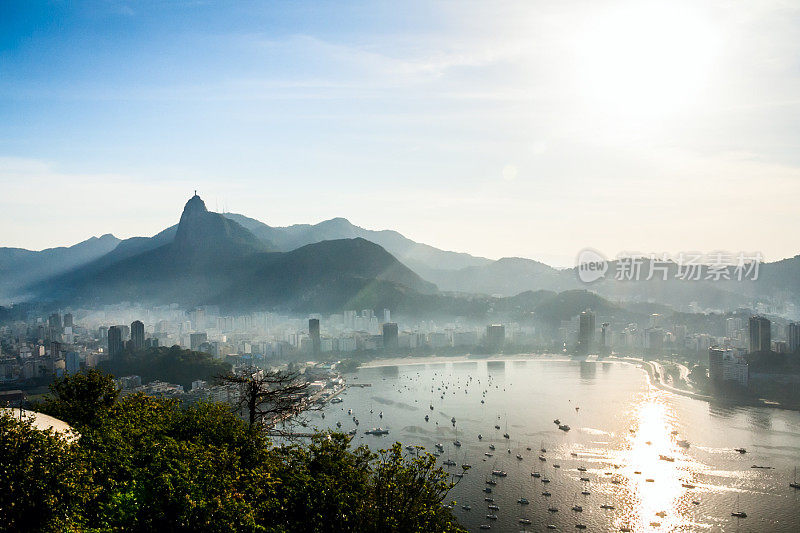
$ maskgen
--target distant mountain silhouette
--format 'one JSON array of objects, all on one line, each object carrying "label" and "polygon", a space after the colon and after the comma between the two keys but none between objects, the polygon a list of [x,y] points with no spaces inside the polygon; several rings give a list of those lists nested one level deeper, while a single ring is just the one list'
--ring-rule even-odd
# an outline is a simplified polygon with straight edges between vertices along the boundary
[{"label": "distant mountain silhouette", "polygon": [[[760,265],[758,281],[683,281],[675,279],[677,265],[671,265],[667,280],[620,281],[613,279],[616,263],[611,262],[605,279],[587,286],[579,280],[575,269],[556,269],[537,261],[514,257],[491,260],[462,253],[445,251],[411,240],[392,230],[374,231],[358,227],[341,217],[314,224],[273,227],[240,214],[210,212],[196,194],[186,204],[179,223],[151,237],[136,237],[120,241],[110,234],[88,240],[68,248],[57,248],[36,252],[12,248],[0,248],[0,301],[28,297],[70,300],[79,297],[87,301],[136,300],[193,303],[209,301],[303,307],[312,310],[314,304],[332,309],[341,304],[358,308],[357,302],[392,302],[397,310],[415,304],[420,311],[444,308],[469,316],[483,309],[501,309],[511,312],[530,312],[534,306],[528,298],[541,299],[544,290],[557,292],[587,289],[613,301],[664,304],[686,311],[692,302],[701,309],[728,310],[750,306],[756,301],[781,299],[800,305],[800,256]],[[432,284],[459,297],[436,294]],[[644,279],[650,263],[641,265]]]},{"label": "distant mountain silhouette", "polygon": [[335,218],[312,225],[301,224],[284,227],[273,227],[251,218],[231,212],[223,215],[239,223],[265,242],[269,243],[281,251],[289,251],[305,245],[328,240],[344,239],[360,237],[380,245],[404,264],[423,277],[432,281],[430,273],[437,270],[453,270],[474,266],[490,264],[492,260],[463,253],[442,250],[428,245],[416,242],[395,231],[389,230],[369,230],[354,225],[344,218]]},{"label": "distant mountain silhouette", "polygon": [[22,288],[34,283],[66,272],[95,260],[107,254],[116,248],[121,241],[109,233],[99,237],[94,237],[69,247],[52,248],[39,251],[33,251],[17,248],[0,248],[0,300],[22,296]]},{"label": "distant mountain silhouette", "polygon": [[252,307],[293,309],[318,304],[320,310],[341,309],[346,302],[355,300],[371,285],[423,294],[435,293],[436,286],[423,280],[381,247],[363,239],[343,239],[312,244],[287,253],[270,252],[267,244],[236,222],[217,213],[209,212],[200,198],[194,195],[187,203],[172,238],[169,229],[153,238],[123,241],[118,249],[88,264],[35,285],[33,290],[41,297],[86,303],[105,303],[132,301],[155,304],[178,303],[189,306],[210,303],[232,308]]}]

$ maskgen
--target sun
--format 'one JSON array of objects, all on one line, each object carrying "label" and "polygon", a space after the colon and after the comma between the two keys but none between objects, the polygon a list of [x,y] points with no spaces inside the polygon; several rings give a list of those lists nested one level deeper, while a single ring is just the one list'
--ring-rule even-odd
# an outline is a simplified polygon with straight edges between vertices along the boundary
[{"label": "sun", "polygon": [[695,103],[712,73],[719,40],[715,27],[690,6],[680,7],[677,3],[661,4],[649,2],[636,2],[595,16],[583,27],[575,39],[577,90],[579,97],[592,109],[619,115],[642,116],[661,116],[687,107]]}]

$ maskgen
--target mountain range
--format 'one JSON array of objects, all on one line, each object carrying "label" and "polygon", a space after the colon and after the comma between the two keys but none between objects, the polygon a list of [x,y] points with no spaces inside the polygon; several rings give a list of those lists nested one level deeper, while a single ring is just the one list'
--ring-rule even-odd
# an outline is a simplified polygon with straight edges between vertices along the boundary
[{"label": "mountain range", "polygon": [[[176,302],[188,306],[212,303],[223,307],[266,308],[319,312],[372,306],[423,312],[445,312],[462,316],[487,313],[493,309],[513,310],[521,301],[527,311],[558,292],[582,293],[587,288],[613,302],[658,302],[683,310],[692,302],[707,309],[731,309],[752,303],[754,299],[781,298],[796,302],[800,293],[800,256],[762,265],[758,282],[685,282],[673,279],[626,282],[614,280],[612,275],[588,286],[579,281],[575,269],[556,269],[538,261],[522,258],[489,259],[440,249],[411,240],[392,230],[374,231],[355,226],[342,217],[318,223],[276,227],[239,214],[210,212],[196,194],[186,204],[178,223],[153,236],[120,240],[110,234],[89,239],[71,247],[34,251],[15,248],[0,248],[0,300],[47,300],[63,303],[93,304],[136,301],[159,304]],[[610,262],[609,273],[614,273],[615,263]],[[538,294],[535,306],[530,295]]]}]

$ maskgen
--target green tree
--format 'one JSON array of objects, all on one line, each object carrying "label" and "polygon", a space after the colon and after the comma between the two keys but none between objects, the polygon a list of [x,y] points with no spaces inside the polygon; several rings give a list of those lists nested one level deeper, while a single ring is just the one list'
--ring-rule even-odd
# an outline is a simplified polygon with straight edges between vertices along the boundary
[{"label": "green tree", "polygon": [[17,420],[7,412],[0,412],[0,531],[18,532],[37,531],[51,531],[77,529],[80,522],[80,510],[91,494],[88,470],[75,445],[49,430],[43,431],[36,429],[30,420]]},{"label": "green tree", "polygon": [[92,427],[98,424],[102,416],[117,400],[119,396],[119,390],[112,376],[95,369],[91,369],[56,379],[50,386],[51,396],[35,407],[40,411],[62,420],[79,429],[86,426]]}]

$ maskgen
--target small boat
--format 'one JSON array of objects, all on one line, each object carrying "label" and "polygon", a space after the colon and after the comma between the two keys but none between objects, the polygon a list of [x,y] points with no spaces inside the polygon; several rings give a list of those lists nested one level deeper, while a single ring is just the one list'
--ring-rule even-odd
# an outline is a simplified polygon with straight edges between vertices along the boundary
[{"label": "small boat", "polygon": [[770,466],[766,466],[756,465],[755,464],[751,466],[751,468],[756,469],[772,469],[774,468]]},{"label": "small boat", "polygon": [[583,524],[579,523],[574,526],[578,529],[582,529],[580,530],[586,529],[587,526]]},{"label": "small boat", "polygon": [[521,518],[519,520],[519,523],[527,525],[531,524],[531,519]]},{"label": "small boat", "polygon": [[665,461],[670,462],[674,462],[675,460],[674,458],[666,455],[659,455],[659,459]]},{"label": "small boat", "polygon": [[435,446],[435,448],[441,451],[443,451],[444,448],[442,444],[440,443],[436,443]]},{"label": "small boat", "polygon": [[545,527],[548,528],[546,529],[553,530],[557,529],[557,526],[553,524],[549,524]]},{"label": "small boat", "polygon": [[582,466],[577,468],[577,471],[581,472],[585,472],[588,470],[584,467]]},{"label": "small boat", "polygon": [[662,518],[666,517],[666,514],[668,514],[664,511],[660,511],[654,514],[659,517]]},{"label": "small boat", "polygon": [[431,404],[429,407],[432,412],[434,410],[434,406]]},{"label": "small boat", "polygon": [[685,448],[689,448],[690,446],[690,445],[689,441],[685,440],[678,440],[677,442],[678,446]]},{"label": "small boat", "polygon": [[494,504],[490,504],[489,506],[488,504],[488,509],[493,510],[499,510],[499,506],[498,506]]},{"label": "small boat", "polygon": [[446,460],[442,463],[448,466],[456,466],[456,462],[450,459]]},{"label": "small boat", "polygon": [[487,517],[485,518],[492,520],[497,520],[498,518],[496,514],[489,514],[485,516]]},{"label": "small boat", "polygon": [[581,492],[582,495],[587,496],[591,494],[590,491],[586,490],[585,490]]},{"label": "small boat", "polygon": [[552,513],[558,512],[558,508],[553,506],[549,506],[551,507],[548,507],[548,511]]},{"label": "small boat", "polygon": [[527,505],[530,503],[529,500],[523,497],[518,499],[518,503],[520,504]]},{"label": "small boat", "polygon": [[569,454],[573,457],[578,457],[578,454],[576,452],[572,452]]},{"label": "small boat", "polygon": [[500,470],[493,470],[491,474],[493,476],[502,477],[506,477],[507,475],[508,474],[504,471]]},{"label": "small boat", "polygon": [[694,500],[693,499],[692,504],[696,505],[700,505],[700,501],[698,500]]},{"label": "small boat", "polygon": [[378,427],[379,428],[373,428],[369,430],[365,431],[365,434],[378,436],[382,435],[386,435],[389,434],[389,430]]},{"label": "small boat", "polygon": [[560,464],[553,464],[553,468],[560,468]]},{"label": "small boat", "polygon": [[491,525],[487,524],[482,524],[479,526],[481,530],[487,530],[491,529]]},{"label": "small boat", "polygon": [[604,504],[600,505],[601,510],[602,509],[613,510],[615,507],[613,505],[609,504]]},{"label": "small boat", "polygon": [[339,420],[336,425],[337,425],[337,428],[341,428],[341,423]]},{"label": "small boat", "polygon": [[567,432],[571,429],[569,425],[563,424],[564,425],[559,425],[558,428],[563,431]]},{"label": "small boat", "polygon": [[429,420],[429,415],[427,415],[424,417],[426,422],[430,421]]},{"label": "small boat", "polygon": [[545,460],[546,462],[546,458],[542,455],[540,455],[539,458],[539,460],[544,462]]},{"label": "small boat", "polygon": [[480,434],[478,434],[478,439],[481,440],[482,440],[482,435]]},{"label": "small boat", "polygon": [[572,510],[576,512],[581,512],[583,511],[582,506],[578,505],[576,505],[572,507]]},{"label": "small boat", "polygon": [[456,421],[455,417],[452,417],[451,419],[451,423],[454,424],[456,423]]},{"label": "small boat", "polygon": [[655,480],[652,478],[648,478],[644,481],[651,483],[653,483]]},{"label": "small boat", "polygon": [[492,491],[491,487],[485,487],[483,490],[483,492],[488,493],[492,493]]},{"label": "small boat", "polygon": [[505,439],[510,439],[510,437],[508,433],[504,433],[504,435],[503,435]]},{"label": "small boat", "polygon": [[464,505],[463,504],[462,509],[467,511],[471,510],[471,506],[469,505]]},{"label": "small boat", "polygon": [[490,497],[486,497],[483,499],[487,502],[494,502],[494,498]]},{"label": "small boat", "polygon": [[740,510],[739,505],[739,497],[737,494],[737,507],[736,505],[737,510],[731,513],[731,516],[739,518],[746,518],[747,514],[743,511]]},{"label": "small boat", "polygon": [[497,483],[496,481],[492,479],[487,479],[485,483],[489,485],[497,485]]},{"label": "small boat", "polygon": [[550,482],[549,478],[545,477],[543,477],[542,479],[541,477],[541,482],[544,483],[550,483]]},{"label": "small boat", "polygon": [[556,425],[560,425],[561,424],[560,419],[556,419],[552,422]]},{"label": "small boat", "polygon": [[495,429],[499,430],[500,429],[500,425],[498,424],[496,424],[495,427]]},{"label": "small boat", "polygon": [[744,448],[736,448],[733,450],[741,454],[746,454],[747,452],[748,451]]},{"label": "small boat", "polygon": [[461,443],[459,440],[456,440],[452,443],[457,447],[461,447],[462,444]]},{"label": "small boat", "polygon": [[532,471],[531,476],[535,478],[540,478],[541,474],[538,472],[533,472]]},{"label": "small boat", "polygon": [[552,494],[548,491],[544,491],[543,490],[542,495],[546,497],[550,497],[551,495]]},{"label": "small boat", "polygon": [[484,455],[488,457],[493,457],[493,454],[489,452],[485,452]]},{"label": "small boat", "polygon": [[589,482],[590,480],[590,478],[586,477],[582,477],[581,476],[580,481],[585,482]]},{"label": "small boat", "polygon": [[414,446],[410,445],[405,446],[406,450],[410,451],[414,451],[415,450]]},{"label": "small boat", "polygon": [[494,444],[490,444],[489,447],[489,449],[494,450],[496,449]]},{"label": "small boat", "polygon": [[518,453],[517,455],[516,453],[516,458],[519,460],[523,460],[523,456],[522,455]]},{"label": "small boat", "polygon": [[620,532],[623,533],[631,533],[632,531],[633,530],[629,527],[627,526],[623,526],[621,527],[620,528]]},{"label": "small boat", "polygon": [[793,482],[789,483],[789,487],[796,489],[800,489],[800,483],[797,482],[797,469],[795,466],[794,473],[794,478]]}]

